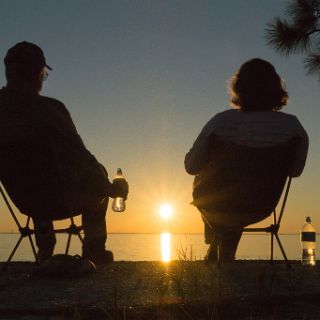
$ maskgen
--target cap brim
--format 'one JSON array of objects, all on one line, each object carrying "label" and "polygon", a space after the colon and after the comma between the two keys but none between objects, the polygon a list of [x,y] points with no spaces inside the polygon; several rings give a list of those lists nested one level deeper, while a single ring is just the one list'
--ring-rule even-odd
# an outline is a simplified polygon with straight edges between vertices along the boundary
[{"label": "cap brim", "polygon": [[52,68],[50,66],[46,65],[44,66],[51,71],[52,71]]}]

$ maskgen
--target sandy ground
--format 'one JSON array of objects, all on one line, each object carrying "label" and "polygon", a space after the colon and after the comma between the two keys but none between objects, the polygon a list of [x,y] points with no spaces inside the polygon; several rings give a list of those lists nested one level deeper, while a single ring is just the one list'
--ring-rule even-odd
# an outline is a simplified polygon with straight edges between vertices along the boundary
[{"label": "sandy ground", "polygon": [[30,262],[12,262],[7,271],[0,271],[0,319],[197,319],[320,319],[320,262],[315,268],[302,267],[299,262],[293,262],[292,269],[288,270],[281,261],[272,266],[266,261],[237,261],[233,264],[207,266],[201,261],[177,261],[166,264],[161,262],[116,262],[110,265],[98,268],[96,272],[78,277],[42,277],[34,274],[34,265]]}]

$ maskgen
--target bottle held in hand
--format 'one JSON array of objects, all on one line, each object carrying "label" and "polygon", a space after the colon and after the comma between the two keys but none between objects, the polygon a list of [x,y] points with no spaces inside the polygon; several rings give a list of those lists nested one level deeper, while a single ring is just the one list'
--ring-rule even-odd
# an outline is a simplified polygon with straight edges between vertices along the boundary
[{"label": "bottle held in hand", "polygon": [[[121,197],[119,196],[114,198],[112,206],[113,211],[117,212],[121,212],[125,211],[126,206],[124,197]],[[117,174],[114,178],[113,183],[114,185],[123,183],[125,181],[121,168],[118,168],[117,170]]]},{"label": "bottle held in hand", "polygon": [[316,263],[315,253],[316,235],[315,228],[312,226],[310,217],[306,217],[306,221],[301,230],[301,234],[302,256],[302,265],[310,266],[314,266]]}]

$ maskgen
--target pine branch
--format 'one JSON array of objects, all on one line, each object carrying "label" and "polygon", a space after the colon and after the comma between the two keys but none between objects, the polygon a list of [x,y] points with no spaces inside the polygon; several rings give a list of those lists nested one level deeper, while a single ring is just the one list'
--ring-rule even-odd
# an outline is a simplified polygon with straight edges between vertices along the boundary
[{"label": "pine branch", "polygon": [[287,8],[285,12],[286,15],[292,16],[292,18],[299,16],[313,14],[315,8],[314,4],[318,4],[319,2],[320,1],[308,0],[292,0],[290,1],[292,2],[288,3]]},{"label": "pine branch", "polygon": [[304,62],[305,69],[307,70],[307,74],[311,75],[312,74],[320,74],[320,54],[314,53],[312,53],[308,55]]},{"label": "pine branch", "polygon": [[313,0],[295,0],[290,4],[288,5],[286,13],[287,16],[291,17],[292,23],[293,26],[298,29],[307,32],[317,27],[318,18],[316,12],[320,2]]},{"label": "pine branch", "polygon": [[266,36],[267,44],[273,47],[278,51],[287,55],[294,53],[302,53],[306,51],[310,48],[310,39],[309,34],[304,32],[289,24],[286,20],[282,20],[279,18],[275,18],[267,25]]},{"label": "pine branch", "polygon": [[[320,42],[319,38],[320,32],[320,0],[291,0],[285,13],[288,20],[277,17],[267,24],[266,32],[265,36],[268,44],[281,53],[288,55],[295,53],[304,53],[307,57],[304,61],[304,66],[308,74],[320,74]],[[311,51],[313,47],[316,51]]]}]

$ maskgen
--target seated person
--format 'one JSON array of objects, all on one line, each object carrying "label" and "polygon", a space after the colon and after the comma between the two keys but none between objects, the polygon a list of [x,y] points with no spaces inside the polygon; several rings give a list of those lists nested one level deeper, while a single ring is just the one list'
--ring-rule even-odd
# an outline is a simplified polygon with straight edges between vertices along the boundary
[{"label": "seated person", "polygon": [[[226,159],[219,152],[228,153],[228,149],[220,148],[221,143],[229,144],[231,148],[249,147],[259,149],[274,148],[281,146],[295,138],[296,142],[293,147],[290,172],[284,174],[294,177],[301,175],[305,165],[308,148],[308,135],[296,117],[279,111],[287,104],[288,96],[283,82],[270,63],[261,59],[256,58],[244,63],[236,74],[231,78],[230,85],[231,102],[234,108],[217,114],[207,123],[195,141],[191,149],[185,156],[185,168],[188,174],[196,175],[194,186],[201,189],[202,178],[209,173],[208,168],[218,162],[222,162]],[[245,214],[241,207],[237,210],[233,207],[234,212],[230,213],[228,209],[223,209],[232,206],[228,199],[236,199],[237,195],[228,193],[222,176],[219,186],[214,186],[214,181],[212,181],[209,205],[202,203],[197,197],[197,190],[193,190],[194,203],[200,211],[205,224],[205,237],[206,243],[210,244],[206,258],[207,262],[215,262],[218,258],[222,261],[234,261],[236,250],[242,234],[242,228],[255,222],[262,220],[272,212],[272,208],[265,209],[264,216],[259,216],[252,209],[250,214]],[[248,187],[246,176],[242,174],[243,183],[241,193]],[[215,193],[224,194],[225,204],[218,203],[221,199]],[[248,195],[248,199],[254,207],[259,202]],[[263,180],[257,182],[263,185]]]},{"label": "seated person", "polygon": [[57,100],[39,95],[49,68],[42,51],[38,46],[27,42],[21,42],[9,49],[4,60],[7,81],[7,85],[0,90],[0,143],[1,155],[0,178],[11,198],[22,213],[32,217],[34,225],[39,261],[43,262],[52,256],[56,241],[52,221],[82,214],[82,219],[84,231],[83,257],[91,260],[97,264],[113,262],[113,252],[105,250],[105,243],[107,238],[106,223],[106,213],[109,197],[127,196],[128,186],[126,182],[114,185],[109,181],[107,171],[86,148],[78,133],[69,113],[64,104]]}]

